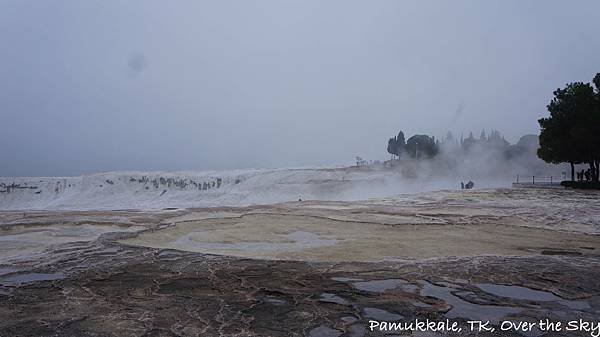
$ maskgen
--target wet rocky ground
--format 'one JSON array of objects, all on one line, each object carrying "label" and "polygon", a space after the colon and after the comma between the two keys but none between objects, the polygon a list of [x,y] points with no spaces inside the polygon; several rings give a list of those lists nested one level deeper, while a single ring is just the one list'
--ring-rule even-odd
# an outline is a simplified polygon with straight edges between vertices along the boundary
[{"label": "wet rocky ground", "polygon": [[[3,319],[0,323],[0,336],[382,336],[382,332],[369,330],[368,321],[408,321],[418,319],[442,320],[448,318],[461,323],[463,331],[454,335],[495,336],[499,334],[470,332],[466,320],[480,320],[498,324],[501,320],[534,321],[547,318],[556,321],[584,320],[597,322],[600,316],[600,258],[555,256],[458,258],[426,261],[367,263],[319,263],[242,259],[177,251],[123,246],[107,238],[93,243],[69,243],[54,252],[51,259],[23,261],[19,266],[4,266],[0,271],[0,312]],[[506,332],[501,335],[520,335]]]},{"label": "wet rocky ground", "polygon": [[[4,242],[12,244],[0,261],[0,336],[390,336],[592,336],[593,331],[544,332],[534,327],[531,331],[499,331],[502,321],[521,321],[536,322],[542,319],[564,322],[576,320],[598,324],[600,320],[600,255],[596,246],[583,246],[574,238],[572,249],[531,251],[523,250],[523,254],[481,254],[474,256],[394,259],[380,262],[336,261],[332,262],[258,259],[217,255],[164,248],[145,247],[125,243],[140,234],[129,229],[142,225],[144,233],[157,232],[173,227],[176,222],[200,217],[183,210],[168,210],[159,212],[69,212],[1,213]],[[416,319],[440,321],[448,319],[459,324],[460,332],[418,333],[370,330],[369,321],[411,322]],[[410,209],[420,209],[422,214],[435,214],[435,222],[454,220],[461,209],[445,200],[443,211],[432,206],[433,201],[411,205]],[[298,213],[299,205],[272,208],[218,209],[221,218],[227,212]],[[37,249],[30,244],[18,248],[19,256],[13,255],[16,243],[45,237],[32,231],[41,226],[48,237],[63,237]],[[43,226],[73,225],[117,226],[103,231],[50,231]],[[509,220],[495,210],[493,216],[483,217],[483,208],[478,208],[474,218],[489,224]],[[489,321],[495,332],[470,330],[469,320]],[[308,204],[311,213],[342,209],[342,204]],[[346,205],[355,211],[334,216],[373,217],[376,212],[356,213],[356,205]],[[381,223],[390,221],[389,216],[409,217],[387,208],[387,217]],[[510,208],[507,203],[495,205],[493,210]],[[595,226],[593,221],[585,220],[582,225]],[[576,223],[576,217],[560,216]],[[528,221],[524,213],[519,217]]]}]

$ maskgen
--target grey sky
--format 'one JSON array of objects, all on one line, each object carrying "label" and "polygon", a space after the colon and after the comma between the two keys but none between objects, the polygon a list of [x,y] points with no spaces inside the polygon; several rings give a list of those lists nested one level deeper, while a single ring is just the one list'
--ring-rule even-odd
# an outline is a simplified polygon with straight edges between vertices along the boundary
[{"label": "grey sky", "polygon": [[183,170],[350,164],[356,154],[368,159],[386,159],[385,144],[400,128],[409,136],[416,132],[443,136],[448,129],[456,133],[498,128],[513,143],[521,134],[538,132],[537,119],[542,115],[554,89],[572,81],[589,81],[600,68],[600,1],[304,1],[90,1],[0,0],[0,117],[1,175],[67,175],[109,170]]}]

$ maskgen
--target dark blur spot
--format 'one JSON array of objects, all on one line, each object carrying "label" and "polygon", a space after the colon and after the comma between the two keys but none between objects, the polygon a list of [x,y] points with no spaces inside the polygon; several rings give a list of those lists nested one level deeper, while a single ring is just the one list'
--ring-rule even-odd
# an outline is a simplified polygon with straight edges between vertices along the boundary
[{"label": "dark blur spot", "polygon": [[129,69],[132,74],[136,75],[140,73],[145,69],[146,65],[146,60],[144,55],[140,53],[134,53],[129,56],[128,63],[128,65]]}]

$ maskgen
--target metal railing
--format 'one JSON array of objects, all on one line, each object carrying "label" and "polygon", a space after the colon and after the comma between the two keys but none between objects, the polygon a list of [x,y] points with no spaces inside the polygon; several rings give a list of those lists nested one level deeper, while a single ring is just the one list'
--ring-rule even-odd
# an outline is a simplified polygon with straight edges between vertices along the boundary
[{"label": "metal railing", "polygon": [[516,177],[515,183],[520,184],[542,184],[546,185],[548,184],[552,185],[555,184],[559,184],[565,178],[560,176],[555,176],[549,175],[551,176],[537,175],[521,175],[517,174]]}]

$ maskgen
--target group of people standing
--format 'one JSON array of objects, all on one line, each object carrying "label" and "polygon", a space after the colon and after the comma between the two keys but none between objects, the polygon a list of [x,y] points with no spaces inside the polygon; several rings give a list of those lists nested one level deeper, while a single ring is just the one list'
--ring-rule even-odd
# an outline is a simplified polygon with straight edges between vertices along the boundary
[{"label": "group of people standing", "polygon": [[464,182],[461,182],[461,189],[472,189],[474,187],[474,183],[471,181],[470,181],[465,184]]},{"label": "group of people standing", "polygon": [[592,180],[592,173],[591,169],[588,168],[587,170],[583,170],[583,168],[580,172],[576,172],[577,174],[577,180],[581,182],[585,179],[586,182],[588,182]]}]

